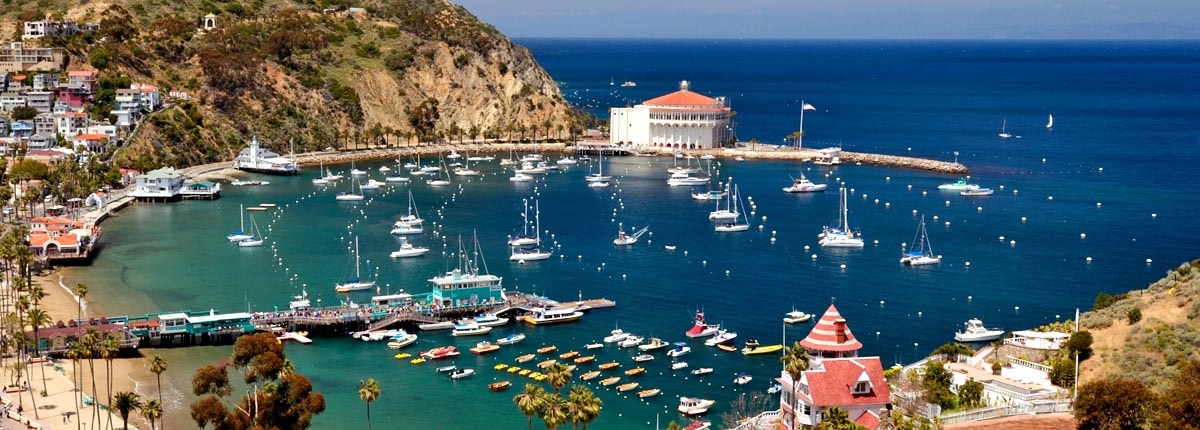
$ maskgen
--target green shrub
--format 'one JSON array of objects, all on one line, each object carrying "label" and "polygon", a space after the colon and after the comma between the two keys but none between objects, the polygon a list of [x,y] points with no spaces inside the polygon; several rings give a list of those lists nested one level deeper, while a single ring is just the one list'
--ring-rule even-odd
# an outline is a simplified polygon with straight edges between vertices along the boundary
[{"label": "green shrub", "polygon": [[1140,308],[1134,307],[1127,312],[1127,316],[1129,321],[1131,325],[1139,322],[1142,318],[1142,314]]}]

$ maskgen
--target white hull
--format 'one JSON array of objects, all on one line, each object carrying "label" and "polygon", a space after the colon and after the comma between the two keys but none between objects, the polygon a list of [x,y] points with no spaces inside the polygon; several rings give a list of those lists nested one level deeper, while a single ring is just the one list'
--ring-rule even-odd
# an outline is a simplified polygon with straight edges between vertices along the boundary
[{"label": "white hull", "polygon": [[375,287],[375,282],[351,282],[342,284],[338,284],[334,287],[336,292],[348,292],[355,291],[368,290]]},{"label": "white hull", "polygon": [[387,182],[395,182],[406,183],[410,181],[411,180],[407,177],[395,176],[389,176],[385,178],[386,183]]},{"label": "white hull", "polygon": [[861,238],[852,238],[848,237],[843,234],[827,234],[819,240],[819,245],[823,247],[839,248],[861,248],[865,245]]},{"label": "white hull", "polygon": [[955,341],[962,342],[977,342],[992,341],[1003,337],[1005,330],[995,330],[993,331],[987,331],[980,333],[965,334],[961,333],[956,333],[955,337]]},{"label": "white hull", "polygon": [[239,247],[258,247],[262,245],[264,241],[261,239],[246,239],[238,242],[237,243]]},{"label": "white hull", "polygon": [[537,238],[533,237],[519,236],[512,239],[507,242],[509,246],[530,246],[537,245],[539,242]]},{"label": "white hull", "polygon": [[423,227],[418,225],[419,226],[409,226],[397,227],[391,230],[389,234],[396,235],[406,235],[421,234],[423,231]]},{"label": "white hull", "polygon": [[449,321],[443,321],[445,322],[430,323],[417,325],[419,329],[427,331],[440,330],[446,330],[454,328],[454,323]]},{"label": "white hull", "polygon": [[405,347],[410,345],[416,342],[418,338],[416,334],[409,334],[405,336],[398,339],[395,338],[387,343],[387,347],[393,349],[397,349]]},{"label": "white hull", "polygon": [[447,180],[433,180],[426,182],[431,186],[447,186],[451,184],[451,182]]},{"label": "white hull", "polygon": [[553,253],[549,251],[534,251],[532,252],[514,252],[509,259],[511,261],[532,261],[545,260],[551,257]]},{"label": "white hull", "polygon": [[364,196],[359,194],[344,193],[336,196],[336,200],[341,201],[362,201],[364,198]]},{"label": "white hull", "polygon": [[733,340],[737,337],[737,332],[732,332],[722,331],[715,336],[705,341],[705,346],[715,346],[722,343]]},{"label": "white hull", "polygon": [[478,326],[471,328],[465,329],[461,329],[455,328],[451,335],[458,337],[468,336],[483,335],[489,333],[493,328],[489,326]]},{"label": "white hull", "polygon": [[522,173],[518,172],[513,176],[509,178],[510,181],[515,182],[528,182],[534,179],[532,176]]},{"label": "white hull", "polygon": [[749,224],[733,224],[729,225],[718,225],[713,229],[717,232],[741,232],[749,230],[750,226]]},{"label": "white hull", "polygon": [[416,247],[411,247],[407,249],[403,249],[393,252],[389,255],[393,258],[404,258],[417,257],[426,254],[429,250],[428,248]]},{"label": "white hull", "polygon": [[905,257],[900,260],[901,263],[913,266],[936,264],[942,262],[939,258],[927,256],[916,256],[914,257]]},{"label": "white hull", "polygon": [[718,210],[710,212],[708,219],[713,220],[732,220],[737,219],[739,215],[738,212],[735,212],[727,210]]}]

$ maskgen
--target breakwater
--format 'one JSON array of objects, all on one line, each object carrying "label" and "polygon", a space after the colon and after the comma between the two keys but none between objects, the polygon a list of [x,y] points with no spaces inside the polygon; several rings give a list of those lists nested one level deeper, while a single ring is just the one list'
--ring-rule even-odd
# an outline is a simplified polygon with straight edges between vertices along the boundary
[{"label": "breakwater", "polygon": [[[324,151],[296,154],[293,159],[302,166],[310,166],[322,163],[337,164],[385,159],[435,156],[455,151],[463,155],[478,153],[500,154],[509,152],[574,153],[577,147],[561,143],[487,143],[483,144],[460,144],[391,148],[377,148],[348,151]],[[841,151],[840,156],[843,164],[849,163],[903,168],[950,174],[966,174],[972,171],[962,164],[915,157]],[[815,149],[797,149],[765,145],[761,148],[694,150],[687,152],[693,156],[712,155],[729,161],[739,157],[748,160],[760,159],[769,160],[789,160],[804,161],[818,158],[823,154]],[[232,168],[232,160],[181,169],[189,177],[226,178],[238,171]],[[644,155],[673,156],[675,150],[664,148],[637,148],[636,152]]]}]

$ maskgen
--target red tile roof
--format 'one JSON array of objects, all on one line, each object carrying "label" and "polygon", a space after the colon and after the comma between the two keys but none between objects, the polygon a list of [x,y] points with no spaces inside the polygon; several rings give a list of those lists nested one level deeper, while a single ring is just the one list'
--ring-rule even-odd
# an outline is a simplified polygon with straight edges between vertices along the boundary
[{"label": "red tile roof", "polygon": [[848,327],[835,306],[831,304],[806,338],[799,343],[810,350],[839,352],[856,351],[862,348],[862,344],[856,339]]},{"label": "red tile roof", "polygon": [[70,71],[68,72],[68,76],[92,76],[96,74],[96,71],[84,70],[79,70],[75,71]]},{"label": "red tile roof", "polygon": [[[807,381],[810,394],[808,399],[813,406],[819,407],[867,405],[889,403],[890,391],[883,375],[883,370],[878,357],[856,357],[856,358],[821,359],[823,370],[811,370],[804,372],[802,380]],[[864,373],[871,383],[871,387],[865,394],[854,394],[853,389]],[[800,392],[802,398],[807,396]]]},{"label": "red tile roof", "polygon": [[41,247],[45,245],[50,239],[49,237],[43,234],[31,234],[29,237],[29,243],[31,247]]},{"label": "red tile roof", "polygon": [[681,90],[652,99],[642,103],[649,106],[655,105],[664,106],[704,106],[713,107],[716,103],[715,99],[687,90]]},{"label": "red tile roof", "polygon": [[[107,324],[85,325],[73,327],[46,327],[40,328],[38,334],[41,339],[47,339],[60,336],[69,337],[76,337],[80,336],[86,332],[88,328],[94,328],[102,334],[114,333],[124,330],[125,326],[118,324],[111,323]],[[33,331],[28,331],[28,336],[33,337]]]},{"label": "red tile roof", "polygon": [[869,430],[876,430],[881,422],[879,417],[875,411],[871,411],[867,410],[854,421],[855,423],[868,429]]},{"label": "red tile roof", "polygon": [[108,138],[110,136],[103,134],[81,134],[74,137],[74,140],[99,140]]}]

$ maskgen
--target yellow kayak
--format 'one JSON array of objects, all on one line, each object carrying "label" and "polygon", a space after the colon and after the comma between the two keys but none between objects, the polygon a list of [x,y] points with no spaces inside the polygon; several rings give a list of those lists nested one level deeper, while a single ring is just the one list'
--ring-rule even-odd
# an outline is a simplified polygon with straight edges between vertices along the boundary
[{"label": "yellow kayak", "polygon": [[423,357],[418,357],[418,358],[411,360],[411,364],[415,364],[413,365],[425,363],[426,361],[427,360]]},{"label": "yellow kayak", "polygon": [[495,370],[503,370],[510,366],[504,363],[498,363],[500,364],[496,364],[494,367]]},{"label": "yellow kayak", "polygon": [[524,369],[521,368],[516,366],[511,366],[513,367],[509,367],[507,370],[508,373],[517,373]]},{"label": "yellow kayak", "polygon": [[397,359],[407,359],[411,357],[411,354],[409,353],[399,353],[401,354],[396,354],[395,357]]}]

